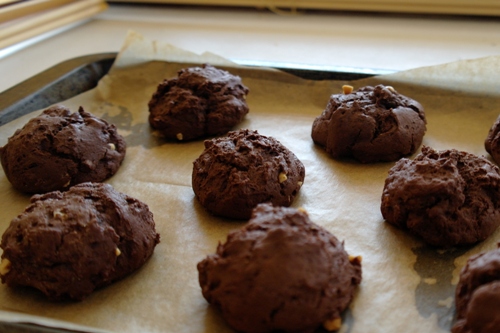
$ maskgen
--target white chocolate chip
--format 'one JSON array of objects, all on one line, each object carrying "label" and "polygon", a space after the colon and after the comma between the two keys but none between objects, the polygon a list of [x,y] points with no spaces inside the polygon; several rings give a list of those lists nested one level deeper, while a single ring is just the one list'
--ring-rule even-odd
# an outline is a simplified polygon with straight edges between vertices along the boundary
[{"label": "white chocolate chip", "polygon": [[90,170],[94,169],[94,165],[96,165],[90,160],[85,160],[81,163],[84,165],[90,169]]},{"label": "white chocolate chip", "polygon": [[386,86],[386,90],[387,89],[392,92],[395,92],[395,89],[391,86]]},{"label": "white chocolate chip", "polygon": [[344,94],[350,94],[353,90],[353,86],[349,85],[343,85],[342,88]]},{"label": "white chocolate chip", "polygon": [[176,136],[177,139],[179,140],[183,140],[183,134],[181,133],[177,133]]},{"label": "white chocolate chip", "polygon": [[0,275],[4,276],[10,271],[11,267],[11,263],[9,259],[5,258],[3,258],[0,263]]},{"label": "white chocolate chip", "polygon": [[308,214],[307,210],[302,207],[299,207],[297,210],[303,213]]},{"label": "white chocolate chip", "polygon": [[300,187],[304,184],[302,183],[304,182],[300,181],[296,184]]},{"label": "white chocolate chip", "polygon": [[57,210],[54,210],[53,215],[54,218],[58,218],[62,220],[63,220],[68,216],[59,209],[55,209]]},{"label": "white chocolate chip", "polygon": [[114,150],[116,150],[116,148],[115,144],[111,143],[107,143],[109,144],[107,145],[109,149]]},{"label": "white chocolate chip", "polygon": [[121,255],[121,252],[119,248],[116,248],[115,250],[115,254],[117,257]]},{"label": "white chocolate chip", "polygon": [[323,323],[323,327],[328,331],[336,331],[340,329],[342,324],[341,318],[340,317],[332,319],[328,320],[327,320]]},{"label": "white chocolate chip", "polygon": [[287,175],[283,172],[279,174],[279,183],[282,183],[286,181],[287,179]]}]

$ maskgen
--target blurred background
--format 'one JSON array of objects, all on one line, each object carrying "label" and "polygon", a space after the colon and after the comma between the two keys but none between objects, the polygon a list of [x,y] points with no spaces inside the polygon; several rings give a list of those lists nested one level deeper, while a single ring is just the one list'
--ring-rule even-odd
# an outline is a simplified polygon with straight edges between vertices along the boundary
[{"label": "blurred background", "polygon": [[331,68],[349,71],[374,71],[384,73],[440,64],[453,61],[500,54],[500,1],[494,0],[293,0],[284,1],[242,0],[147,0],[122,1],[84,0],[36,0],[18,1],[0,0],[0,91],[65,60],[88,54],[107,52],[118,52],[128,31],[133,30],[151,39],[159,40],[196,53],[211,52],[240,63],[254,63],[262,65],[279,63],[284,66],[326,69]]}]

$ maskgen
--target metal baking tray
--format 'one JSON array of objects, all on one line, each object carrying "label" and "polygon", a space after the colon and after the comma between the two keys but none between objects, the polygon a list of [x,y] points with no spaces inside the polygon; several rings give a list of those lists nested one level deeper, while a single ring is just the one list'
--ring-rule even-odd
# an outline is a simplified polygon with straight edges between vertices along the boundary
[{"label": "metal baking tray", "polygon": [[[116,57],[117,53],[98,53],[79,57],[68,60],[54,66],[15,86],[0,93],[0,126],[5,124],[21,116],[70,98],[95,87],[100,79],[108,73]],[[258,67],[268,67],[278,69],[306,79],[317,80],[353,80],[378,75],[388,74],[394,72],[390,70],[329,66],[319,66],[277,62],[271,62],[240,60],[232,60],[239,65]]]},{"label": "metal baking tray", "polygon": [[[0,93],[0,126],[31,112],[45,108],[53,104],[63,101],[95,87],[100,79],[107,74],[113,64],[117,53],[98,53],[74,58],[58,64]],[[253,67],[266,67],[278,69],[305,79],[318,80],[342,80],[349,81],[377,75],[388,74],[394,72],[389,70],[379,70],[363,68],[355,68],[331,66],[324,66],[302,65],[290,63],[252,61],[242,60],[233,60],[236,64]],[[29,323],[16,323],[0,322],[0,332],[23,333],[61,333],[70,331],[63,329],[44,327]]]}]

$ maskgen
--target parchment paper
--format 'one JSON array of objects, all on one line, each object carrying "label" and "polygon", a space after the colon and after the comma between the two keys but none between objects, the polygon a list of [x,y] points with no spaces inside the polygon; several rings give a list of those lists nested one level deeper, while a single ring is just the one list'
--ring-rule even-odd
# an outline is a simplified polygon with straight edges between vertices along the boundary
[{"label": "parchment paper", "polygon": [[[101,80],[97,88],[62,103],[75,111],[81,105],[87,110],[116,124],[128,145],[125,161],[116,175],[107,181],[120,191],[146,202],[153,213],[161,240],[152,258],[140,270],[124,279],[94,293],[82,302],[51,303],[36,291],[0,286],[0,320],[17,321],[92,332],[232,332],[219,315],[203,298],[198,283],[196,264],[208,254],[213,253],[219,241],[224,241],[229,231],[240,227],[245,223],[211,216],[196,202],[191,186],[192,163],[203,150],[203,140],[181,143],[164,141],[151,130],[147,121],[148,112],[147,103],[159,82],[192,63],[229,64],[224,59],[210,54],[200,56],[152,41],[145,40],[137,34],[130,33],[111,72]],[[310,134],[312,121],[323,111],[331,93],[340,93],[343,82],[303,80],[274,70],[233,67],[230,72],[240,75],[250,90],[248,101],[250,112],[238,127],[258,130],[261,134],[275,137],[296,154],[306,167],[305,182],[293,206],[306,208],[314,222],[325,227],[343,241],[349,254],[362,256],[363,280],[349,309],[345,312],[342,332],[447,332],[454,321],[454,291],[460,269],[470,255],[495,248],[500,235],[498,231],[484,242],[472,247],[441,251],[425,245],[419,240],[385,223],[380,212],[380,202],[384,181],[394,162],[363,165],[355,162],[334,160],[311,141]],[[500,56],[425,68],[352,82],[355,88],[368,84],[391,84],[400,92],[421,102],[426,111],[429,126],[423,143],[437,149],[454,148],[485,156],[483,145],[487,132],[500,112]],[[29,197],[14,190],[1,172],[0,179],[0,232],[29,204]],[[17,128],[21,127],[37,112],[0,127],[0,144],[4,145]]]}]

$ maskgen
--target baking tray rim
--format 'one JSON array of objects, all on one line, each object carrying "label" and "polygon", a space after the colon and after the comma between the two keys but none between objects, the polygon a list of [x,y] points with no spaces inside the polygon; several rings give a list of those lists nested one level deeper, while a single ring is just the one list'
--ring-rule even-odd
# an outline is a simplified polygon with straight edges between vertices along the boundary
[{"label": "baking tray rim", "polygon": [[[55,65],[27,79],[0,93],[0,126],[28,113],[45,108],[89,90],[95,87],[100,79],[106,75],[112,67],[117,55],[116,52],[90,54],[69,59]],[[373,76],[389,74],[396,72],[392,70],[350,67],[342,66],[329,66],[283,62],[263,61],[236,59],[232,61],[237,65],[252,68],[270,68],[277,69],[302,78],[312,80],[339,80],[350,81]]]}]

